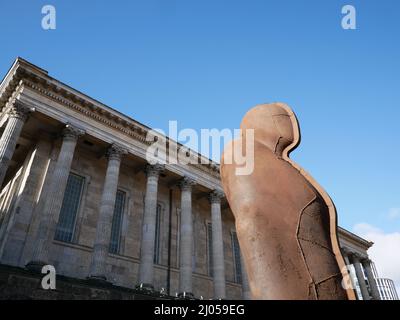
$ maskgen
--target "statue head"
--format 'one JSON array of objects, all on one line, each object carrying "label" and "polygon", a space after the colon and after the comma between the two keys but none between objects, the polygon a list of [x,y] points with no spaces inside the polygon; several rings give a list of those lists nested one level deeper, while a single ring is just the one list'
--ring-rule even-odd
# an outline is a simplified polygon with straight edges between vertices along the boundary
[{"label": "statue head", "polygon": [[264,145],[278,156],[281,157],[288,157],[289,153],[296,148],[300,141],[300,132],[297,118],[289,106],[283,103],[274,103],[268,104],[258,105],[249,110],[245,115],[241,123],[241,128],[243,131],[247,129],[254,129],[254,133],[255,141]]}]

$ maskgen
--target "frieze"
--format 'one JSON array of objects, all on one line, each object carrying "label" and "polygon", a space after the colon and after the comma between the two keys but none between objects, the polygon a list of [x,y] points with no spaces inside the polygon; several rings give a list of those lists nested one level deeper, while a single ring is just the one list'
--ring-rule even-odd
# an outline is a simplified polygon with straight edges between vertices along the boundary
[{"label": "frieze", "polygon": [[[66,90],[27,70],[18,68],[14,73],[0,97],[0,103],[10,98],[16,91],[25,86],[54,101],[61,104],[111,128],[119,131],[146,145],[150,145],[152,141],[146,141],[147,128],[143,128],[104,109]],[[191,166],[215,177],[219,180],[219,165],[215,163],[203,164],[188,164]]]}]

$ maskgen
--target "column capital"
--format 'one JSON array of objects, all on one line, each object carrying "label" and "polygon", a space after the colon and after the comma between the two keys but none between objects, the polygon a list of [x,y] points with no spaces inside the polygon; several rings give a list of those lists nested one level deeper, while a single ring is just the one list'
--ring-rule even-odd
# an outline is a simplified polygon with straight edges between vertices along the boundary
[{"label": "column capital", "polygon": [[31,112],[35,111],[35,108],[29,106],[25,103],[19,100],[14,100],[13,104],[9,111],[10,117],[15,118],[22,119],[20,120],[26,121],[28,117]]},{"label": "column capital", "polygon": [[362,262],[362,260],[366,258],[366,256],[357,252],[352,252],[348,255],[352,258],[354,262],[358,262],[358,263]]},{"label": "column capital", "polygon": [[225,196],[223,192],[218,190],[213,190],[213,191],[209,193],[209,199],[210,203],[221,203],[221,199]]},{"label": "column capital", "polygon": [[155,165],[148,164],[147,166],[146,164],[146,169],[145,169],[147,177],[156,177],[158,178],[160,173],[165,169],[165,166],[161,164],[153,164]]},{"label": "column capital", "polygon": [[191,191],[192,187],[197,184],[195,180],[193,178],[186,176],[180,180],[178,184],[181,190],[186,191]]},{"label": "column capital", "polygon": [[85,133],[85,131],[76,127],[75,127],[70,124],[66,124],[63,130],[62,131],[62,136],[64,139],[65,140],[74,140],[76,141],[79,137]]},{"label": "column capital", "polygon": [[342,247],[341,249],[342,253],[350,257],[353,253],[350,249],[346,247]]},{"label": "column capital", "polygon": [[120,160],[122,156],[128,153],[127,149],[119,145],[114,143],[107,149],[106,154],[107,158],[109,159],[113,159]]},{"label": "column capital", "polygon": [[361,256],[360,260],[362,264],[363,263],[370,264],[372,262],[371,259],[367,256]]}]

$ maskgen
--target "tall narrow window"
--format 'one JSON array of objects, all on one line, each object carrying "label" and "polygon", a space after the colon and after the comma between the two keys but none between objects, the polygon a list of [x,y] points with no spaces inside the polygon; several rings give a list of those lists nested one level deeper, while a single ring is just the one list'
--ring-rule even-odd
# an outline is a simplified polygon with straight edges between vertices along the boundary
[{"label": "tall narrow window", "polygon": [[154,255],[153,258],[155,264],[159,264],[160,262],[160,244],[161,232],[160,228],[161,224],[161,214],[162,208],[160,204],[157,205],[156,216],[155,235]]},{"label": "tall narrow window", "polygon": [[111,233],[111,237],[109,249],[110,253],[118,254],[120,250],[120,245],[122,225],[124,211],[125,205],[126,193],[120,190],[117,190],[115,203],[112,224]]},{"label": "tall narrow window", "polygon": [[70,173],[68,179],[66,188],[60,213],[55,235],[55,239],[61,241],[68,242],[72,241],[76,218],[80,202],[83,187],[85,178],[81,176],[74,174]]},{"label": "tall narrow window", "polygon": [[238,283],[242,283],[241,260],[240,249],[238,240],[236,232],[232,232],[232,247],[234,260],[235,272],[235,282]]},{"label": "tall narrow window", "polygon": [[212,241],[212,225],[211,223],[207,223],[207,231],[208,249],[208,268],[209,276],[213,277],[213,260]]}]

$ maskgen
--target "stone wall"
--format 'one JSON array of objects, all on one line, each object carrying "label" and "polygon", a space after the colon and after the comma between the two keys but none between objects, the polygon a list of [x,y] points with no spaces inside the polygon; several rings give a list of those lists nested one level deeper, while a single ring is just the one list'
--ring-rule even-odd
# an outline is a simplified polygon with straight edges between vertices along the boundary
[{"label": "stone wall", "polygon": [[[72,243],[65,243],[53,240],[50,255],[50,261],[55,267],[58,274],[79,279],[85,279],[88,275],[94,241],[99,210],[99,206],[107,164],[105,157],[100,156],[78,145],[75,152],[72,164],[72,172],[85,177],[85,183],[82,194],[82,198],[76,221],[76,225]],[[116,285],[128,288],[134,288],[138,283],[138,270],[140,253],[141,231],[142,218],[143,214],[146,177],[144,170],[138,170],[126,163],[122,163],[120,173],[118,188],[126,192],[126,200],[122,227],[121,246],[119,254],[109,254],[107,262],[107,268],[109,279]],[[161,206],[160,261],[155,267],[155,289],[160,290],[169,286],[172,295],[179,291],[179,234],[180,192],[179,188],[172,188],[160,177],[158,196],[158,202]],[[212,279],[209,275],[208,264],[207,223],[211,221],[210,210],[210,204],[207,198],[194,195],[193,200],[194,247],[193,266],[193,290],[196,297],[213,298],[213,292]],[[52,142],[47,142],[51,148],[49,165],[42,168],[47,173],[39,199],[33,210],[33,215],[26,237],[25,248],[18,266],[23,267],[32,257],[34,239],[37,229],[40,214],[47,191],[48,179],[51,175],[61,142],[57,140]],[[241,285],[234,283],[234,260],[232,252],[231,233],[234,229],[234,219],[229,209],[222,210],[225,269],[227,284],[227,297],[231,299],[241,299]],[[171,215],[170,211],[170,192],[172,192]]]},{"label": "stone wall", "polygon": [[139,290],[120,287],[110,284],[101,284],[64,276],[57,276],[56,281],[56,290],[44,290],[41,285],[43,275],[20,268],[0,265],[0,300],[96,300],[125,300],[174,299],[174,297],[157,294],[147,294]]}]

